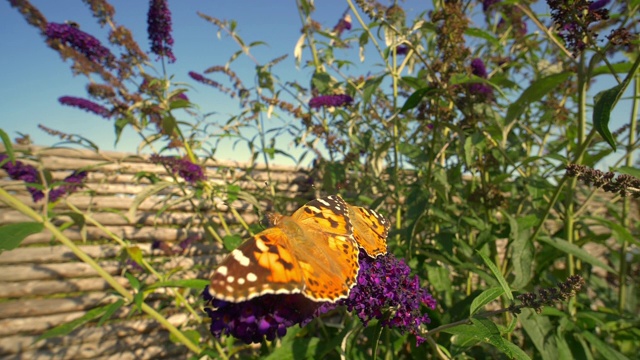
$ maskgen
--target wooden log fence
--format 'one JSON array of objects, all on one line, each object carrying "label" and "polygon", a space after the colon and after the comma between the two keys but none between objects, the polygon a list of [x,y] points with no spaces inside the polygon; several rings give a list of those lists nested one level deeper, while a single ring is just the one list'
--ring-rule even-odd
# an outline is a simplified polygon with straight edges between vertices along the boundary
[{"label": "wooden log fence", "polygon": [[[112,233],[140,249],[144,256],[160,272],[176,271],[172,279],[206,279],[223,252],[221,245],[208,237],[192,206],[215,226],[223,220],[241,235],[245,235],[229,207],[233,207],[250,224],[259,221],[254,206],[245,201],[237,200],[227,205],[223,198],[216,198],[211,207],[195,198],[193,204],[183,203],[171,205],[163,212],[159,213],[176,190],[167,188],[153,194],[140,204],[134,214],[129,213],[137,195],[146,191],[153,185],[146,177],[135,177],[142,171],[166,180],[170,178],[163,167],[149,162],[146,157],[114,152],[94,152],[88,150],[15,145],[16,152],[27,154],[36,161],[20,160],[49,171],[53,181],[61,181],[74,170],[82,169],[88,172],[85,188],[65,199],[105,227],[101,228],[87,222],[83,228],[74,225],[62,231],[124,287],[131,287],[124,275],[125,270],[135,272],[137,268],[125,257],[126,251],[109,237]],[[116,300],[113,289],[90,266],[78,260],[70,250],[56,241],[47,230],[27,237],[19,248],[0,253],[0,359],[148,359],[186,358],[188,354],[187,348],[170,341],[168,332],[156,322],[124,306],[112,316],[112,320],[98,327],[95,322],[82,326],[65,336],[36,341],[39,335],[52,328],[79,318],[89,310]],[[207,161],[204,170],[212,186],[236,185],[248,193],[263,191],[265,180],[275,187],[278,195],[288,199],[300,198],[301,203],[313,197],[304,171],[288,166],[250,166],[238,163]],[[147,297],[146,302],[166,315],[172,324],[183,329],[195,329],[208,337],[206,324],[195,325],[185,309],[170,303],[162,288]],[[0,186],[37,211],[42,211],[42,204],[34,203],[23,182],[12,180],[0,169]],[[0,202],[0,226],[32,220]],[[169,253],[153,248],[154,243],[162,242],[174,246],[187,239],[197,239],[186,250]],[[141,282],[150,284],[158,280],[138,270]],[[70,212],[64,201],[59,201],[54,209],[57,213]],[[198,306],[197,295],[192,291],[188,300]],[[55,219],[61,224],[71,220],[68,215]],[[269,203],[259,202],[263,210],[269,209]]]}]

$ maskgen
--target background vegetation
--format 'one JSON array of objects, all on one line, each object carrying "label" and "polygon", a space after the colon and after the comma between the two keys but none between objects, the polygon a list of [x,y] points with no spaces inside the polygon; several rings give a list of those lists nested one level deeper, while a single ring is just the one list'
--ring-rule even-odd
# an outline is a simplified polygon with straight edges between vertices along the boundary
[{"label": "background vegetation", "polygon": [[[374,208],[392,220],[388,251],[405,260],[438,302],[423,333],[428,341],[417,348],[411,336],[372,322],[364,329],[346,310],[316,319],[304,329],[291,328],[284,338],[252,348],[230,338],[217,339],[199,334],[206,325],[195,315],[187,327],[170,331],[196,355],[205,353],[220,358],[235,356],[279,356],[286,353],[364,358],[571,358],[622,359],[636,357],[640,339],[638,298],[638,197],[640,193],[636,163],[640,82],[638,78],[638,1],[548,1],[549,8],[530,2],[476,1],[433,1],[432,11],[407,19],[401,3],[347,0],[348,11],[329,30],[314,22],[314,2],[301,0],[288,4],[299,9],[302,33],[293,55],[301,67],[314,69],[313,77],[286,84],[277,79],[279,59],[258,59],[236,32],[241,25],[199,13],[215,30],[237,41],[237,49],[228,49],[230,61],[190,75],[194,81],[227,94],[240,108],[226,123],[211,123],[187,97],[192,85],[172,83],[170,63],[181,56],[171,51],[170,23],[150,24],[151,56],[114,20],[112,7],[105,1],[85,0],[99,22],[110,32],[108,45],[85,41],[84,47],[58,33],[28,1],[9,0],[42,33],[48,44],[70,62],[75,73],[87,75],[89,99],[61,98],[61,103],[81,108],[113,120],[116,132],[133,131],[141,136],[140,148],[162,155],[180,155],[175,161],[160,156],[150,161],[166,165],[181,193],[170,201],[186,201],[197,207],[218,198],[247,201],[260,210],[260,200],[267,200],[278,209],[305,201],[282,197],[270,184],[248,194],[234,184],[214,185],[198,174],[198,164],[216,158],[219,142],[229,138],[252,149],[254,162],[270,165],[276,154],[288,156],[301,165],[313,160],[310,176],[319,194],[341,193],[350,203]],[[555,298],[514,311],[503,310],[521,303],[516,296],[556,286],[576,274],[585,280],[582,292],[556,305]],[[148,293],[131,274],[132,291],[113,282],[123,301],[83,318],[93,322],[117,306],[134,306],[162,322],[163,315],[145,304]],[[219,241],[231,249],[257,227],[233,228],[205,228],[204,241]],[[48,218],[30,210],[1,188],[0,199],[35,219],[27,233],[54,227]],[[620,129],[609,129],[609,114],[625,93],[629,123]],[[44,173],[34,179],[22,179],[44,194],[43,209],[51,209],[52,192],[62,184],[48,184]],[[344,106],[309,106],[309,99],[325,95],[349,95],[354,101]],[[175,300],[197,309],[205,305],[199,296],[203,283],[191,283],[186,297],[177,292]],[[335,49],[347,47],[359,51],[361,58],[375,58],[376,66],[364,70],[354,59],[341,59]],[[255,77],[241,80],[234,71],[234,60],[246,56],[255,62]],[[149,19],[171,19],[164,1],[151,1]],[[90,139],[48,130],[66,142],[92,147]],[[7,152],[2,165],[30,155],[13,153],[7,134],[2,132]],[[154,55],[160,58],[162,76],[155,76],[149,67]],[[151,272],[152,264],[144,263],[132,249],[129,255]],[[303,156],[289,156],[290,140]],[[2,227],[5,233],[24,233],[24,229]],[[76,251],[81,251],[60,234],[58,239]],[[593,168],[609,168],[622,175],[599,172]],[[551,17],[531,9],[551,9]],[[169,274],[154,273],[160,282]],[[46,335],[61,335],[68,327]]]}]

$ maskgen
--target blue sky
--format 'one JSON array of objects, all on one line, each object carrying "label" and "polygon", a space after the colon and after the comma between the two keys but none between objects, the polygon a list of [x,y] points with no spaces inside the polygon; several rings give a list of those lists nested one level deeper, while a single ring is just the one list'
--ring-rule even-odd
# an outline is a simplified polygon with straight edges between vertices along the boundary
[{"label": "blue sky", "polygon": [[[131,131],[125,131],[120,143],[114,148],[113,122],[74,108],[61,105],[57,102],[60,96],[88,97],[85,88],[88,80],[82,76],[73,76],[69,68],[70,62],[63,62],[57,53],[47,47],[37,30],[26,23],[23,17],[5,1],[0,1],[0,41],[4,56],[0,57],[0,67],[2,71],[2,84],[0,88],[0,126],[12,139],[20,132],[29,134],[36,145],[50,145],[59,141],[36,128],[39,123],[64,132],[81,134],[97,143],[101,149],[134,152],[140,138]],[[178,62],[168,65],[168,74],[175,74],[175,81],[193,85],[187,96],[201,107],[201,113],[216,112],[221,122],[240,110],[237,103],[212,88],[195,83],[186,75],[190,71],[200,72],[211,66],[225,64],[238,47],[228,36],[217,37],[216,27],[197,16],[196,11],[218,18],[237,21],[239,33],[245,42],[264,41],[269,45],[253,49],[253,53],[263,64],[286,53],[290,57],[273,69],[282,81],[295,80],[306,86],[311,76],[311,69],[296,69],[293,57],[293,49],[300,35],[301,22],[294,1],[269,2],[260,0],[230,1],[205,1],[183,0],[169,2],[173,20],[174,53]],[[81,29],[105,41],[108,30],[99,28],[86,6],[81,0],[32,0],[50,22],[75,21],[81,25]],[[115,18],[118,23],[130,28],[143,50],[148,51],[146,15],[148,8],[148,0],[111,0],[116,10]],[[314,18],[326,28],[333,27],[347,7],[346,2],[339,0],[317,0]],[[235,62],[233,69],[248,84],[254,79],[254,64],[245,58]],[[246,161],[249,154],[242,146],[232,150],[227,146],[216,154],[218,158]],[[418,13],[428,10],[429,1],[410,0],[402,3],[410,20]],[[350,75],[364,75],[374,67],[357,65],[351,69]],[[621,116],[612,116],[613,130],[628,120],[624,110]],[[339,50],[349,52],[357,64],[358,48]],[[279,147],[294,152],[287,139]]]},{"label": "blue sky", "polygon": [[[88,98],[85,88],[88,81],[84,76],[72,76],[69,61],[63,62],[58,54],[45,44],[37,29],[27,24],[22,15],[5,1],[0,1],[0,40],[5,56],[0,57],[3,81],[0,87],[0,126],[13,140],[19,132],[29,134],[36,145],[52,145],[59,141],[37,128],[38,123],[68,133],[80,134],[95,142],[101,149],[135,152],[140,139],[133,131],[125,131],[118,145],[114,148],[115,137],[112,122],[77,109],[59,104],[58,98],[65,95]],[[268,45],[254,48],[251,53],[263,64],[286,53],[289,57],[273,69],[282,81],[295,80],[308,86],[312,71],[303,67],[296,69],[293,54],[294,47],[300,36],[301,22],[294,1],[281,1],[276,7],[273,2],[259,0],[243,1],[205,1],[184,0],[169,2],[173,23],[174,53],[178,61],[167,66],[168,74],[175,75],[174,82],[186,82],[194,87],[187,93],[192,102],[199,106],[202,113],[216,112],[221,122],[240,110],[238,105],[214,89],[197,83],[187,76],[189,71],[200,72],[213,65],[224,65],[238,48],[234,41],[224,34],[218,39],[216,27],[199,17],[197,11],[219,19],[238,21],[237,31],[247,44],[256,41],[264,41]],[[108,30],[99,27],[85,4],[79,0],[30,0],[51,23],[72,20],[78,23],[82,30],[93,35],[105,43]],[[113,0],[109,2],[116,8],[115,20],[130,29],[143,50],[148,52],[146,15],[149,1]],[[346,2],[339,0],[317,1],[314,19],[327,28],[332,28],[347,8]],[[242,56],[231,68],[250,86],[255,77],[255,64]],[[221,159],[247,160],[249,153],[243,145],[232,149],[226,144],[226,148],[215,155]],[[413,0],[405,3],[405,9],[412,13],[425,11],[427,2]],[[291,148],[289,137],[278,146],[295,154],[298,150]],[[357,48],[337,51],[350,51],[357,60]],[[157,72],[161,75],[161,64],[154,61]],[[372,70],[363,67],[355,69],[358,73]]]}]

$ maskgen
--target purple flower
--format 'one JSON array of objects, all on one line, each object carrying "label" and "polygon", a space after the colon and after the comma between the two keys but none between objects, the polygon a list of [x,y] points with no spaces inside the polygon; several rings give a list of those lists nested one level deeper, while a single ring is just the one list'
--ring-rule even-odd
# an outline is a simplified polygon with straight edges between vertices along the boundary
[{"label": "purple flower", "polygon": [[345,106],[349,105],[353,102],[353,98],[351,96],[344,94],[339,95],[325,95],[312,98],[309,102],[309,106],[312,108],[330,107],[331,106],[335,107],[340,106]]},{"label": "purple flower", "polygon": [[500,0],[481,0],[483,12],[487,12],[491,7],[493,5],[500,2]]},{"label": "purple flower", "polygon": [[95,114],[107,119],[111,118],[111,112],[106,108],[89,100],[81,98],[68,96],[63,96],[58,99],[61,104],[69,106],[76,107]]},{"label": "purple flower", "polygon": [[421,313],[421,303],[433,310],[436,306],[436,301],[426,289],[421,287],[418,275],[411,277],[411,271],[404,261],[389,254],[375,258],[371,258],[361,252],[359,258],[360,268],[356,285],[351,291],[348,299],[339,301],[338,305],[345,305],[349,311],[355,312],[365,326],[371,319],[378,319],[382,325],[395,328],[403,332],[406,331],[417,336],[417,346],[425,340],[419,335],[421,325],[430,323],[429,315]]},{"label": "purple flower", "polygon": [[573,51],[574,55],[581,53],[586,47],[585,37],[589,37],[595,41],[598,34],[593,30],[598,26],[594,23],[609,19],[609,10],[603,8],[609,1],[599,1],[577,0],[572,2],[568,2],[560,0],[546,0],[551,10],[551,16],[558,30],[558,35],[564,40],[566,45],[569,50]]},{"label": "purple flower", "polygon": [[204,175],[202,167],[196,164],[193,164],[189,159],[185,158],[168,157],[154,154],[150,157],[150,161],[156,164],[161,164],[167,167],[173,174],[177,174],[189,183],[194,184],[201,180],[206,180],[206,176]]},{"label": "purple flower", "polygon": [[85,171],[78,172],[74,171],[71,175],[67,176],[64,180],[64,184],[59,186],[54,189],[49,193],[49,197],[50,201],[55,201],[61,197],[66,194],[70,194],[76,192],[80,188],[81,188],[87,176],[87,172]]},{"label": "purple flower", "polygon": [[[492,87],[484,83],[471,83],[469,86],[469,92],[479,98],[486,99],[491,99],[493,96],[493,91]],[[488,75],[484,62],[481,59],[477,58],[471,61],[471,65],[472,73],[477,76],[481,78],[486,79]]]},{"label": "purple flower", "polygon": [[408,53],[409,49],[409,47],[405,45],[400,45],[396,47],[396,54],[399,55],[405,55]]},{"label": "purple flower", "polygon": [[253,342],[258,343],[264,339],[271,340],[285,335],[287,328],[296,325],[304,326],[316,317],[342,305],[357,315],[365,325],[372,319],[379,319],[382,325],[416,334],[418,346],[425,340],[419,336],[421,326],[430,322],[428,315],[421,312],[422,303],[431,309],[435,309],[436,301],[420,284],[418,276],[411,277],[409,268],[404,262],[390,255],[372,258],[361,252],[359,259],[360,269],[356,286],[351,289],[349,298],[333,303],[312,301],[300,294],[288,295],[264,295],[244,302],[232,303],[214,299],[206,287],[202,297],[214,307],[205,309],[212,320],[210,330],[213,336],[230,335],[249,343]]},{"label": "purple flower", "polygon": [[333,32],[336,33],[336,36],[340,36],[344,30],[351,30],[352,27],[351,18],[347,10],[339,21],[335,26],[333,29]]},{"label": "purple flower", "polygon": [[219,83],[213,80],[209,79],[198,73],[191,71],[188,74],[191,78],[198,82],[215,87],[219,87],[220,85]]},{"label": "purple flower", "polygon": [[[39,183],[39,178],[37,169],[32,166],[16,160],[15,163],[11,162],[6,154],[0,154],[0,164],[6,160],[7,162],[2,165],[1,168],[6,171],[11,179],[23,181],[26,183],[31,183],[35,184]],[[27,186],[27,189],[31,195],[34,202],[36,202],[44,198],[44,193],[40,190],[34,187]]]},{"label": "purple flower", "polygon": [[285,335],[288,328],[297,324],[304,326],[315,317],[316,310],[324,303],[312,301],[300,294],[286,295],[265,295],[246,301],[238,303],[232,303],[215,299],[210,295],[207,286],[202,294],[206,302],[210,302],[213,307],[204,309],[211,318],[210,333],[217,338],[223,335],[230,335],[248,343],[258,343],[265,339],[272,340]]},{"label": "purple flower", "polygon": [[97,63],[108,65],[114,60],[114,56],[111,54],[110,50],[102,45],[99,40],[92,36],[69,24],[52,23],[48,23],[46,29],[45,33],[49,40],[57,40],[64,44],[73,48],[86,56],[90,60]]},{"label": "purple flower", "polygon": [[171,64],[176,61],[176,60],[171,47],[173,45],[174,41],[171,35],[172,28],[171,19],[171,14],[166,0],[151,0],[149,7],[147,23],[148,23],[148,34],[151,45],[151,51],[160,57],[166,56]]},{"label": "purple flower", "polygon": [[602,9],[602,8],[610,3],[610,0],[597,0],[599,1],[592,1],[588,8],[590,11]]},{"label": "purple flower", "polygon": [[475,75],[486,79],[488,74],[487,73],[486,68],[484,63],[480,58],[476,58],[471,61],[471,63],[472,73]]}]

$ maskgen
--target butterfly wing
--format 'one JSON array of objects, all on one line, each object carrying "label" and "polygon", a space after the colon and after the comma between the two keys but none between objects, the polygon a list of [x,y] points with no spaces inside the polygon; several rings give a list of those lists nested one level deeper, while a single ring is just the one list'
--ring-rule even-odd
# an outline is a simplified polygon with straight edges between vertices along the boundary
[{"label": "butterfly wing", "polygon": [[348,205],[350,218],[353,225],[353,235],[356,242],[366,252],[369,257],[376,257],[387,253],[387,247],[386,240],[390,226],[390,222],[383,216],[373,210],[355,206]]},{"label": "butterfly wing", "polygon": [[212,275],[209,290],[210,294],[217,299],[232,302],[240,302],[266,294],[287,294],[300,293],[305,287],[299,262],[294,258],[289,240],[283,230],[279,227],[273,227],[263,231],[246,241],[230,253],[228,257],[223,260]]},{"label": "butterfly wing", "polygon": [[352,228],[348,212],[347,204],[338,196],[329,196],[311,201],[295,212],[290,218],[294,224],[289,226],[285,220],[283,224],[288,234],[298,231],[299,235],[291,235],[292,247],[295,257],[298,261],[304,278],[305,286],[303,293],[306,297],[318,301],[334,301],[347,297],[351,288],[355,285],[359,268],[358,257],[359,250],[352,237]]}]

